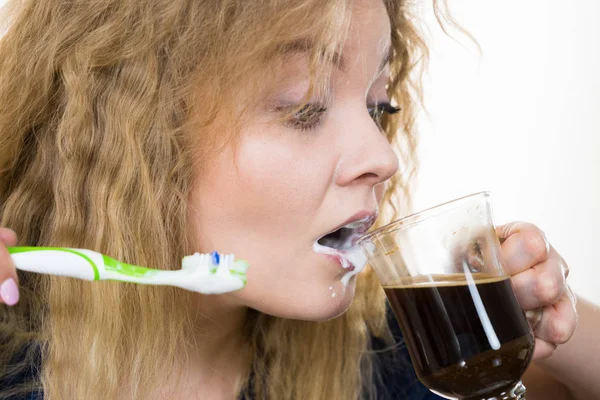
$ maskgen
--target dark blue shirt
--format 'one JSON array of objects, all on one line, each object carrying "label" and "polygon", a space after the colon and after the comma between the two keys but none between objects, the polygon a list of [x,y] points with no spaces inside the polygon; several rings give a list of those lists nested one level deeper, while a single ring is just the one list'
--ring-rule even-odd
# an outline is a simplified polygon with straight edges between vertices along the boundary
[{"label": "dark blue shirt", "polygon": [[375,382],[378,400],[444,400],[444,399],[428,390],[418,379],[411,363],[407,348],[396,320],[391,310],[388,307],[388,322],[393,335],[395,344],[391,348],[379,339],[373,337],[372,346],[377,353],[376,360],[378,369],[380,372],[381,378],[379,382]]},{"label": "dark blue shirt", "polygon": [[[392,347],[377,338],[373,338],[372,346],[376,353],[375,359],[380,373],[380,378],[375,382],[378,400],[443,400],[442,398],[429,391],[417,378],[411,363],[399,329],[393,314],[390,313],[389,323],[396,342]],[[33,365],[22,376],[9,377],[0,382],[0,387],[5,387],[29,380],[36,376],[41,364],[41,358],[37,357],[37,365]],[[10,398],[6,400],[43,400],[43,393],[30,393],[23,396]],[[247,394],[244,399],[252,399]]]}]

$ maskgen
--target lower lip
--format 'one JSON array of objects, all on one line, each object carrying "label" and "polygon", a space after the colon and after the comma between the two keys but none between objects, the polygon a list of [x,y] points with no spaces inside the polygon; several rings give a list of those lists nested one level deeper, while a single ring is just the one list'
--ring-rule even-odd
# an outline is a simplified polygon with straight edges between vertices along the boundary
[{"label": "lower lip", "polygon": [[342,267],[345,272],[350,272],[355,270],[355,266],[347,260],[341,256],[337,254],[327,254],[319,253],[328,257],[333,260]]}]

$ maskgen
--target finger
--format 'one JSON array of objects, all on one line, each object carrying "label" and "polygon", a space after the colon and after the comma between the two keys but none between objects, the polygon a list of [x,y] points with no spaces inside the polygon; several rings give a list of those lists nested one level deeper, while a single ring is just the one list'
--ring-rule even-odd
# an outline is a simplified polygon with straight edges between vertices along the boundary
[{"label": "finger", "polygon": [[0,301],[8,305],[13,305],[17,303],[19,299],[18,283],[18,279],[15,266],[11,258],[5,245],[5,240],[10,244],[16,243],[16,237],[13,238],[8,230],[2,229],[2,233],[0,233],[0,239],[3,243],[0,243]]},{"label": "finger", "polygon": [[566,280],[562,258],[552,249],[552,256],[547,260],[530,268],[525,271],[512,276],[511,280],[515,294],[523,309],[529,310],[544,306],[552,305],[560,299],[566,287]]},{"label": "finger", "polygon": [[500,238],[504,240],[501,246],[505,271],[511,275],[517,274],[530,268],[535,265],[548,259],[550,252],[550,247],[545,235],[537,226],[528,223],[520,222],[514,222],[509,224],[501,226],[497,228],[497,233]]},{"label": "finger", "polygon": [[569,275],[570,271],[570,269],[568,265],[564,259],[563,260],[562,256],[559,256],[563,270],[563,272],[565,279],[567,279]]},{"label": "finger", "polygon": [[528,322],[532,329],[533,330],[535,330],[538,326],[542,319],[543,313],[543,307],[540,307],[535,309],[527,310],[525,314]]},{"label": "finger", "polygon": [[553,354],[557,347],[557,345],[536,338],[535,343],[534,352],[532,358],[533,361],[548,358]]},{"label": "finger", "polygon": [[575,331],[577,324],[577,312],[569,294],[566,289],[564,294],[554,305],[545,307],[542,319],[540,323],[535,331],[536,337],[547,342],[555,344],[562,344],[568,341]]},{"label": "finger", "polygon": [[570,286],[568,284],[566,287],[566,293],[569,297],[576,310],[578,297],[577,299],[577,297]]},{"label": "finger", "polygon": [[7,246],[15,246],[17,242],[17,237],[16,233],[12,230],[7,228],[0,228],[0,241],[6,245]]}]

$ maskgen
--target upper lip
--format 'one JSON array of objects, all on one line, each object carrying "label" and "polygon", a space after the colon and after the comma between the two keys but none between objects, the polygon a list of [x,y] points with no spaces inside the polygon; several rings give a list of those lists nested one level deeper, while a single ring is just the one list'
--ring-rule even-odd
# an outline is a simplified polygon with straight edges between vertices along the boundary
[{"label": "upper lip", "polygon": [[378,216],[377,210],[373,211],[361,211],[355,214],[347,220],[335,228],[320,237],[319,239],[328,235],[340,229],[345,227],[350,224],[361,220],[361,224],[353,229],[356,233],[361,234],[366,233],[371,227],[375,222]]}]

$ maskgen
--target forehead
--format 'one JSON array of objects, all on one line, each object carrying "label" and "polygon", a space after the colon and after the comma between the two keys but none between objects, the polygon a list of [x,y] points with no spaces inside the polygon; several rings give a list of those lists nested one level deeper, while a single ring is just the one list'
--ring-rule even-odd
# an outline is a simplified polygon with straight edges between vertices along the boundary
[{"label": "forehead", "polygon": [[362,44],[372,46],[374,45],[381,49],[386,48],[389,44],[391,36],[391,25],[387,10],[384,4],[381,0],[359,0],[354,3],[349,26],[349,32],[348,39],[346,43],[347,47],[358,47]]},{"label": "forehead", "polygon": [[387,10],[382,1],[376,0],[363,0],[356,2],[352,10],[351,18],[349,22],[347,37],[339,55],[339,66],[342,71],[349,71],[358,69],[360,73],[372,76],[374,71],[377,77],[389,63],[392,55],[391,40],[391,25]]},{"label": "forehead", "polygon": [[[380,71],[388,64],[392,53],[391,44],[391,26],[387,10],[382,1],[362,0],[356,2],[352,10],[346,37],[340,50],[333,52],[330,60],[338,69],[345,71],[349,69],[349,62],[360,54],[378,55],[377,60],[381,60]],[[288,56],[306,55],[316,50],[317,46],[311,38],[303,38],[287,43],[279,49],[279,53]]]},{"label": "forehead", "polygon": [[[330,73],[356,71],[372,76],[375,71],[377,76],[388,65],[391,53],[391,33],[390,18],[382,0],[356,0],[346,16],[344,29],[335,29],[334,40],[325,40],[328,34],[320,35],[315,32],[328,32],[312,30],[307,27],[304,32],[290,33],[289,40],[281,40],[265,59],[264,67],[260,73],[265,79],[260,79],[263,84],[258,90],[269,92],[287,83],[290,77],[299,80],[308,78],[312,82],[320,82],[326,85]],[[330,25],[340,28],[342,24],[334,22]],[[342,19],[343,10],[339,10]]]},{"label": "forehead", "polygon": [[391,42],[391,25],[387,10],[382,0],[359,0],[354,3],[349,22],[347,35],[340,52],[335,54],[334,60],[337,67],[343,71],[349,71],[359,64],[364,68],[369,65],[368,69],[372,72],[374,66],[379,74],[388,64],[392,55]]}]

